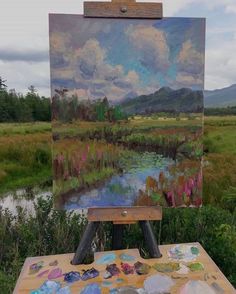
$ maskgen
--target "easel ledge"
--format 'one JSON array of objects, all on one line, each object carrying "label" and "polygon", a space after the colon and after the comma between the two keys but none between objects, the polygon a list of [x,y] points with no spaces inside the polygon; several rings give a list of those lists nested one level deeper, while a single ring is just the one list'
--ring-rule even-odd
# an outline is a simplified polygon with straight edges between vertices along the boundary
[{"label": "easel ledge", "polygon": [[163,17],[163,8],[162,3],[136,3],[135,0],[112,0],[112,2],[92,2],[84,1],[84,17],[88,17],[111,18],[150,18],[157,19]]},{"label": "easel ledge", "polygon": [[150,221],[155,220],[161,220],[162,218],[162,207],[160,206],[152,206],[150,207],[113,207],[93,208],[89,208],[88,211],[88,221],[110,221],[114,223],[115,224],[131,224],[144,220]]}]

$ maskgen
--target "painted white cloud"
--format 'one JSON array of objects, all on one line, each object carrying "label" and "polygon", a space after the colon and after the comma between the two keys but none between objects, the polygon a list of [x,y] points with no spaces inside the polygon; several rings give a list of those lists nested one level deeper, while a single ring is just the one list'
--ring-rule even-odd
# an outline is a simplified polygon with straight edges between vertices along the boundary
[{"label": "painted white cloud", "polygon": [[169,65],[169,48],[167,44],[166,37],[164,32],[153,27],[142,25],[131,25],[127,28],[126,33],[130,40],[134,45],[136,50],[140,52],[140,60],[143,66],[147,67],[149,69],[153,69],[154,72],[159,72],[168,69]]},{"label": "painted white cloud", "polygon": [[102,48],[96,39],[91,39],[87,40],[83,47],[76,50],[68,53],[66,48],[64,48],[65,52],[58,52],[57,47],[61,42],[61,36],[57,35],[53,36],[55,47],[52,46],[53,59],[57,59],[57,55],[68,63],[65,67],[53,68],[52,73],[52,79],[59,79],[72,80],[76,83],[76,88],[67,94],[76,93],[80,99],[91,98],[89,99],[108,97],[108,99],[114,101],[119,100],[131,92],[138,91],[140,82],[138,74],[132,70],[125,74],[124,69],[121,65],[110,65],[106,60],[107,54],[106,50]]},{"label": "painted white cloud", "polygon": [[184,42],[178,56],[177,61],[178,68],[179,72],[177,75],[177,82],[185,86],[189,86],[193,84],[201,86],[203,86],[204,82],[204,55],[195,49],[192,44],[190,40]]}]

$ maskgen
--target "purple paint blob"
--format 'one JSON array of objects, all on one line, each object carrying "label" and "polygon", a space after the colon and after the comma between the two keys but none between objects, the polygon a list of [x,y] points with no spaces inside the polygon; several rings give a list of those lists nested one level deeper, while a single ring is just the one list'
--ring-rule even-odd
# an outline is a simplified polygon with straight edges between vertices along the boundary
[{"label": "purple paint blob", "polygon": [[49,280],[56,279],[62,276],[63,274],[62,275],[62,270],[60,268],[56,268],[52,270],[51,271],[48,276],[48,278]]},{"label": "purple paint blob", "polygon": [[111,265],[107,265],[106,270],[108,272],[113,276],[119,275],[120,274],[120,270],[117,266],[116,264],[109,264]]},{"label": "purple paint blob", "polygon": [[94,268],[90,268],[92,269],[89,269],[83,272],[83,274],[81,278],[83,281],[87,281],[86,280],[94,278],[98,276],[99,274],[99,272]]},{"label": "purple paint blob", "polygon": [[69,282],[67,283],[72,283],[81,279],[80,273],[75,271],[73,271],[66,273],[64,276],[64,281]]}]

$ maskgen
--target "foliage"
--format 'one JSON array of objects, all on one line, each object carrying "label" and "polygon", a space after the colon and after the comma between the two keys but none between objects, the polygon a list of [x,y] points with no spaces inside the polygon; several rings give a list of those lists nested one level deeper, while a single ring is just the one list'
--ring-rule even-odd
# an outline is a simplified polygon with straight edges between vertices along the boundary
[{"label": "foliage", "polygon": [[25,95],[16,93],[14,90],[7,91],[3,80],[0,78],[0,122],[18,122],[41,121],[51,121],[51,103],[49,98],[44,97],[40,97],[36,92],[34,87],[32,85],[29,89],[29,92]]},{"label": "foliage", "polygon": [[232,115],[236,115],[236,106],[231,106],[233,107],[227,106],[229,107],[221,108],[207,108],[204,110],[204,114],[207,116],[221,116]]},{"label": "foliage", "polygon": [[52,101],[52,120],[58,120],[62,122],[72,122],[73,120],[90,121],[100,121],[98,122],[106,121],[113,122],[121,120],[126,119],[125,115],[122,111],[120,105],[110,106],[108,100],[105,96],[103,99],[93,100],[84,100],[80,101],[76,95],[69,97],[66,94],[67,91],[56,90],[57,94],[53,96]]},{"label": "foliage", "polygon": [[[22,135],[23,130],[18,128],[15,135],[14,127],[8,132],[12,132],[11,136],[3,135],[0,138],[0,193],[14,189],[42,184],[51,178],[51,151],[49,143],[50,141],[50,133],[48,132],[29,134]],[[0,134],[2,129],[0,128]]]},{"label": "foliage", "polygon": [[[0,211],[0,287],[0,293],[5,294],[11,293],[25,258],[31,256],[57,254],[74,252],[78,244],[86,222],[83,216],[53,209],[52,197],[46,200],[39,199],[35,206],[35,214],[29,216],[20,209],[18,211],[18,215],[14,216],[8,211]],[[189,242],[193,242],[197,241],[201,243],[232,283],[236,284],[236,274],[234,270],[234,265],[236,261],[236,238],[235,219],[231,213],[222,209],[207,206],[199,209],[164,209],[164,216],[161,228],[162,231],[161,236],[162,244]],[[125,248],[131,248],[136,247],[138,243],[140,251],[147,258],[147,252],[140,229],[138,225],[126,226],[123,242]],[[106,223],[100,230],[95,241],[97,250],[110,248],[111,232],[111,224]],[[160,227],[158,223],[154,223],[154,231],[157,239],[158,239]],[[91,262],[90,258],[87,262]]]}]

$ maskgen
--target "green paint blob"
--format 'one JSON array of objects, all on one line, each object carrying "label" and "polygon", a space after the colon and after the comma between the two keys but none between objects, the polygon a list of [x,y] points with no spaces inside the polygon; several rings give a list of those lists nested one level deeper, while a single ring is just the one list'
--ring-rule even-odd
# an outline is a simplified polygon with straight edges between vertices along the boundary
[{"label": "green paint blob", "polygon": [[154,268],[159,272],[172,272],[177,271],[181,268],[180,267],[179,263],[157,263],[153,265],[153,269]]},{"label": "green paint blob", "polygon": [[192,263],[188,265],[189,269],[194,272],[195,271],[200,271],[204,270],[204,265],[202,263],[196,262],[198,263]]},{"label": "green paint blob", "polygon": [[198,255],[199,253],[199,249],[196,247],[191,247],[191,253],[195,255]]}]

